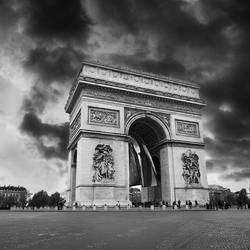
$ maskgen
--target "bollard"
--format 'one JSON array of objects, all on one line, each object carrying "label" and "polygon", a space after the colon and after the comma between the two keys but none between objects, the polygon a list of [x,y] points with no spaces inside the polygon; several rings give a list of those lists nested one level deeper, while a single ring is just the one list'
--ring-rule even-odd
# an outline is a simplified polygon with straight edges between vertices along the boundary
[{"label": "bollard", "polygon": [[162,210],[166,210],[166,205],[162,205]]},{"label": "bollard", "polygon": [[84,204],[82,207],[83,212],[84,211],[86,210],[86,206]]},{"label": "bollard", "polygon": [[150,205],[150,210],[154,211],[154,205]]}]

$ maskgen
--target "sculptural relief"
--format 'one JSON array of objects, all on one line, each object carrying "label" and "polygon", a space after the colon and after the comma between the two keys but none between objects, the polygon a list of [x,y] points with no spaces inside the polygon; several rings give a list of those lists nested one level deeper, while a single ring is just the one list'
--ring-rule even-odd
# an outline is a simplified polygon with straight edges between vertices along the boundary
[{"label": "sculptural relief", "polygon": [[95,182],[107,181],[111,181],[114,180],[114,175],[115,171],[113,166],[114,164],[113,156],[112,155],[112,151],[113,151],[110,145],[100,144],[98,144],[95,149],[95,152],[93,158],[93,167],[95,171],[92,181]]},{"label": "sculptural relief", "polygon": [[199,163],[199,159],[198,155],[190,150],[187,150],[186,153],[183,153],[181,159],[183,163],[183,171],[182,175],[186,184],[189,185],[195,184],[199,184],[200,182],[200,176]]},{"label": "sculptural relief", "polygon": [[95,124],[100,125],[100,124],[108,126],[119,127],[119,111],[117,110],[112,110],[99,108],[89,107],[88,110],[89,118],[88,120],[89,124]]}]

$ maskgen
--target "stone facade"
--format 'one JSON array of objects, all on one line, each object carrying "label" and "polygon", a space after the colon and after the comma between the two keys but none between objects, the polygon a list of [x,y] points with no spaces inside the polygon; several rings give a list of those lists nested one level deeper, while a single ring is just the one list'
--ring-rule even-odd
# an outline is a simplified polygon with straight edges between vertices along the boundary
[{"label": "stone facade", "polygon": [[[129,142],[137,133],[144,138],[153,156],[158,159],[160,165],[161,187],[161,200],[172,202],[179,199],[183,202],[189,200],[204,203],[208,200],[208,188],[205,164],[205,158],[201,110],[205,106],[204,101],[200,99],[199,88],[197,84],[181,81],[174,79],[126,69],[122,69],[97,63],[84,62],[78,76],[73,84],[65,109],[70,115],[70,139],[68,148],[69,154],[67,200],[70,205],[74,202],[86,205],[115,205],[118,201],[122,205],[129,205]],[[191,152],[193,157],[188,158],[185,166],[181,157],[187,152]]]}]

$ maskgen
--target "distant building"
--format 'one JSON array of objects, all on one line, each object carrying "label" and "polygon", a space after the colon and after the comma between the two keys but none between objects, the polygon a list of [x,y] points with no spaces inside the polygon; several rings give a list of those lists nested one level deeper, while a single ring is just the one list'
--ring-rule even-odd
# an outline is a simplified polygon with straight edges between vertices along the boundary
[{"label": "distant building", "polygon": [[220,185],[209,185],[209,190],[215,192],[221,192],[230,191],[230,189],[228,188],[226,188]]},{"label": "distant building", "polygon": [[10,186],[0,186],[0,196],[4,198],[13,197],[17,202],[21,202],[24,198],[26,201],[26,199],[28,195],[27,189],[21,186],[14,186],[8,185]]},{"label": "distant building", "polygon": [[216,202],[221,201],[228,201],[229,203],[233,203],[234,198],[234,195],[229,188],[226,188],[222,186],[218,185],[209,185],[209,195],[210,201]]}]

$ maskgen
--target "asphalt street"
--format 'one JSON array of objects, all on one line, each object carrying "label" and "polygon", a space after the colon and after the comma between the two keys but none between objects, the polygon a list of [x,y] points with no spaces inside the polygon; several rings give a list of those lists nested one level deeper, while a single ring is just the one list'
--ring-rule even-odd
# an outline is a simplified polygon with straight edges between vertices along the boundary
[{"label": "asphalt street", "polygon": [[51,249],[55,250],[60,249],[136,249],[207,249],[250,249],[250,210],[226,210],[222,211],[164,211],[160,212],[148,211],[124,211],[68,212],[12,212],[0,211],[0,249]]}]

